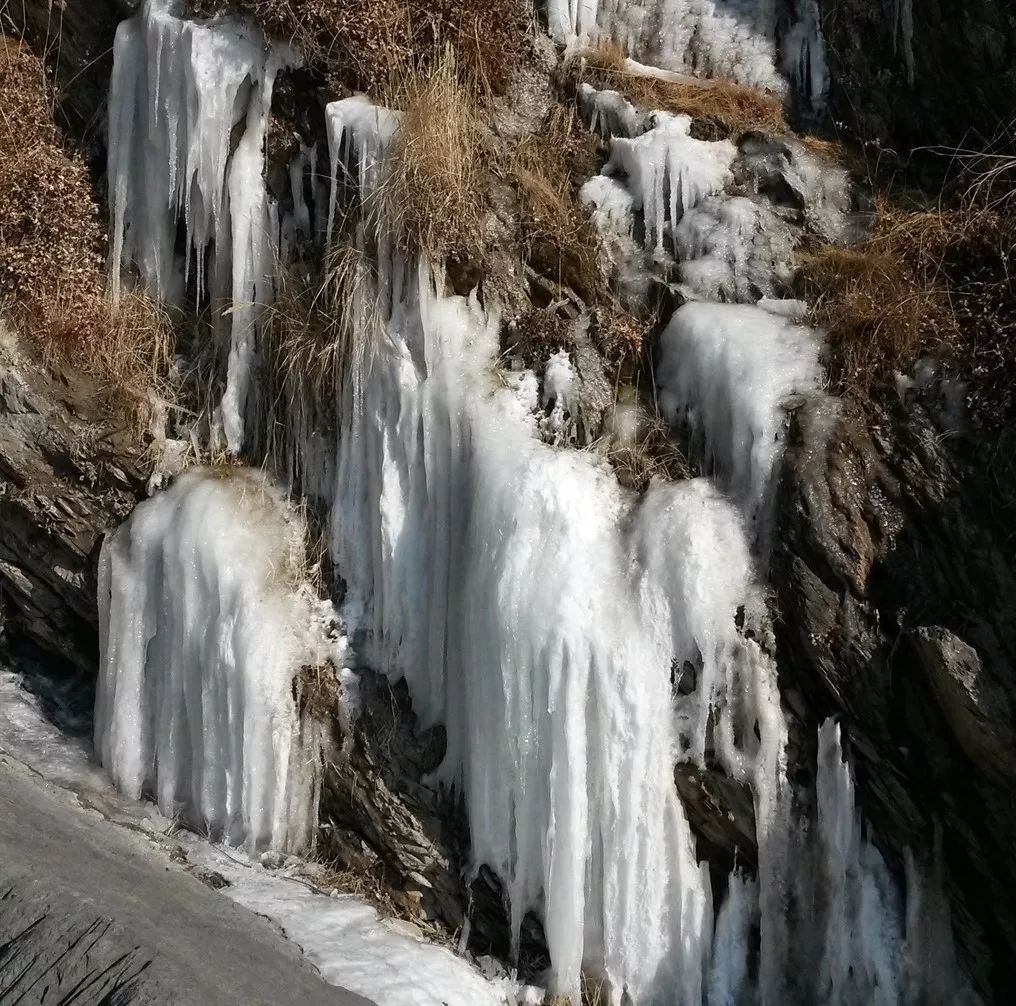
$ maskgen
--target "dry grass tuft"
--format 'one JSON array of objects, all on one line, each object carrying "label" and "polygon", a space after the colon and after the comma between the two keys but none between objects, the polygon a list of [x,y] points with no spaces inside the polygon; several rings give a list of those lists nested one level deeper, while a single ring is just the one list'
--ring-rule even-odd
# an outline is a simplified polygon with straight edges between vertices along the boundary
[{"label": "dry grass tuft", "polygon": [[562,286],[569,287],[586,300],[596,299],[604,290],[605,279],[600,269],[599,238],[586,210],[578,203],[578,191],[582,183],[597,172],[599,164],[597,140],[578,124],[574,110],[557,104],[549,112],[541,130],[520,139],[511,150],[509,161],[509,177],[517,191],[521,202],[521,224],[525,258],[534,270]]},{"label": "dry grass tuft", "polygon": [[700,79],[691,77],[670,79],[634,72],[629,67],[622,48],[610,43],[603,43],[582,53],[573,61],[572,72],[578,81],[620,92],[641,110],[659,110],[687,114],[706,126],[707,133],[714,137],[733,135],[756,129],[772,133],[787,133],[788,129],[781,100],[772,93],[724,79]]},{"label": "dry grass tuft", "polygon": [[636,316],[617,304],[610,304],[598,311],[593,335],[597,348],[607,361],[618,366],[631,365],[642,359],[646,344],[654,323],[653,319]]},{"label": "dry grass tuft", "polygon": [[881,198],[877,203],[870,237],[851,247],[824,246],[804,252],[801,274],[806,295],[813,300],[815,320],[829,332],[832,378],[839,388],[863,394],[898,370],[906,371],[924,353],[941,351],[977,356],[989,345],[1000,353],[1016,351],[1010,336],[1013,287],[1007,266],[1014,242],[1011,225],[1000,214],[968,205],[954,209],[903,209]]},{"label": "dry grass tuft", "polygon": [[383,103],[402,112],[394,137],[387,176],[368,207],[385,226],[392,228],[398,241],[408,249],[422,249],[434,260],[480,261],[484,256],[485,183],[484,138],[471,94],[456,72],[454,52],[447,50],[444,58],[426,73],[407,72],[390,84]]},{"label": "dry grass tuft", "polygon": [[23,45],[9,39],[0,39],[0,284],[3,312],[23,331],[49,366],[72,369],[94,379],[106,401],[143,423],[154,393],[161,393],[160,380],[167,368],[170,327],[166,316],[142,295],[128,296],[115,306],[105,295],[105,234],[83,160],[64,146],[53,123],[51,96],[42,62]]},{"label": "dry grass tuft", "polygon": [[505,352],[517,357],[527,366],[535,367],[542,366],[555,351],[572,348],[573,340],[571,332],[572,322],[553,305],[544,308],[530,307],[506,333],[506,342],[503,346]]},{"label": "dry grass tuft", "polygon": [[295,42],[311,66],[319,69],[331,82],[377,95],[384,92],[390,81],[412,73],[426,73],[448,45],[453,49],[463,81],[498,94],[505,92],[513,79],[522,56],[526,24],[520,0],[190,0],[196,12],[207,15],[238,9],[254,16],[270,34]]},{"label": "dry grass tuft", "polygon": [[689,463],[673,437],[667,423],[658,414],[640,430],[636,442],[630,446],[615,447],[608,452],[607,457],[621,485],[640,493],[645,491],[655,481],[673,482],[691,478],[692,472]]},{"label": "dry grass tuft", "polygon": [[338,717],[341,703],[339,682],[334,664],[328,660],[324,665],[303,665],[294,678],[292,688],[294,698],[300,718],[309,717],[322,724],[329,724]]},{"label": "dry grass tuft", "polygon": [[[340,421],[338,405],[346,374],[355,361],[371,351],[371,335],[378,330],[379,316],[370,264],[363,252],[350,245],[335,245],[328,253],[323,267],[308,274],[277,267],[275,298],[264,316],[260,353],[266,413],[259,424],[265,436],[259,446],[268,462],[302,486],[304,492],[311,492],[313,487],[304,483],[303,457],[307,448],[301,437],[337,436]],[[301,445],[294,451],[293,435]]]}]

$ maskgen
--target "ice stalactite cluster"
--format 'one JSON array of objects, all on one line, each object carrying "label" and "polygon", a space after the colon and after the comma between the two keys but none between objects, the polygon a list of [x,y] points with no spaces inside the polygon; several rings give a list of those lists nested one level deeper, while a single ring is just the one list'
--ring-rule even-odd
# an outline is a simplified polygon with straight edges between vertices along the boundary
[{"label": "ice stalactite cluster", "polygon": [[772,0],[552,0],[548,2],[548,20],[552,36],[575,47],[606,42],[619,46],[630,58],[663,70],[693,72],[705,77],[725,78],[784,95],[789,82],[802,100],[817,110],[823,105],[828,87],[828,75],[816,0],[795,0],[791,3]]},{"label": "ice stalactite cluster", "polygon": [[[752,720],[772,718],[774,695],[754,686],[759,655],[734,627],[737,608],[752,601],[749,553],[737,511],[704,480],[656,489],[639,504],[621,490],[608,467],[589,454],[553,449],[540,439],[537,418],[512,389],[495,383],[499,318],[473,300],[445,296],[427,265],[390,256],[379,263],[380,330],[350,375],[333,513],[334,556],[352,589],[346,610],[366,634],[361,652],[395,676],[406,675],[423,724],[444,723],[450,748],[441,774],[466,796],[475,861],[498,869],[511,900],[515,938],[526,910],[542,909],[552,960],[551,986],[566,993],[576,989],[584,965],[606,974],[616,992],[648,1004],[678,989],[680,1002],[701,999],[711,939],[711,892],[672,781],[672,760],[682,745],[701,756],[706,744],[708,701],[736,691]],[[344,102],[329,109],[334,149],[374,180],[388,122]],[[747,774],[758,757],[731,705],[717,734],[729,760]],[[702,685],[674,717],[671,665],[695,664]],[[546,402],[569,394],[571,368],[556,358],[545,381]]]},{"label": "ice stalactite cluster", "polygon": [[119,789],[132,799],[151,793],[167,817],[182,816],[235,845],[288,851],[310,846],[316,824],[317,772],[313,736],[299,723],[293,681],[303,666],[318,667],[341,653],[342,641],[330,636],[330,607],[302,587],[303,526],[282,495],[259,474],[245,469],[195,470],[183,474],[171,488],[138,506],[126,524],[105,539],[99,569],[100,673],[95,716],[95,750]]},{"label": "ice stalactite cluster", "polygon": [[[772,660],[738,622],[752,623],[761,610],[753,548],[779,461],[785,401],[792,394],[814,394],[821,378],[818,335],[800,324],[801,304],[757,297],[753,305],[690,303],[678,312],[664,337],[659,380],[662,406],[697,431],[714,477],[651,487],[640,499],[627,494],[597,455],[553,448],[562,438],[546,425],[577,390],[564,352],[549,359],[541,384],[528,370],[502,383],[493,378],[500,323],[493,306],[444,294],[441,274],[393,252],[382,223],[378,232],[357,231],[360,253],[366,237],[379,250],[360,356],[345,388],[332,523],[333,557],[350,586],[345,612],[360,634],[361,654],[393,675],[406,677],[423,724],[445,724],[449,750],[439,775],[466,797],[475,862],[494,866],[505,883],[516,941],[525,911],[541,912],[551,955],[550,987],[575,997],[583,971],[603,977],[612,1004],[791,1002],[838,1003],[836,953],[852,975],[880,975],[889,966],[897,989],[908,987],[899,906],[889,898],[865,906],[872,939],[856,940],[848,926],[846,950],[812,937],[813,918],[790,906],[835,899],[840,880],[828,842],[814,855],[803,840],[786,773],[786,732]],[[723,192],[734,151],[690,140],[684,128],[662,143],[624,146],[625,168],[596,182],[613,199],[596,209],[614,223],[650,214],[667,222],[645,225],[648,243],[680,229],[684,214]],[[759,856],[757,879],[732,874],[718,912],[671,777],[674,759],[716,766],[753,791]],[[335,176],[358,178],[365,195],[382,182],[395,115],[350,98],[329,108]],[[851,791],[822,782],[824,814],[855,814]],[[827,960],[828,980],[813,976],[814,962]]]},{"label": "ice stalactite cluster", "polygon": [[975,1002],[967,985],[959,978],[955,963],[948,905],[942,890],[937,848],[930,875],[916,868],[912,857],[907,860],[905,905],[883,858],[864,830],[856,806],[852,774],[844,755],[839,724],[829,719],[819,729],[817,777],[817,827],[811,851],[814,864],[813,896],[810,906],[812,959],[818,962],[810,991],[816,1002],[882,1006],[917,1003],[966,1005]]},{"label": "ice stalactite cluster", "polygon": [[[219,422],[230,450],[237,452],[245,441],[243,425],[259,323],[272,294],[279,218],[264,181],[264,150],[273,86],[278,72],[295,57],[286,48],[268,45],[259,31],[242,21],[227,20],[208,25],[183,18],[179,0],[146,0],[139,14],[122,22],[116,34],[110,104],[108,171],[111,218],[111,285],[114,298],[121,294],[124,270],[132,265],[152,296],[180,304],[192,278],[198,298],[211,301],[229,357]],[[183,255],[178,254],[178,231],[184,230]]]},{"label": "ice stalactite cluster", "polygon": [[772,483],[784,445],[785,404],[792,396],[814,394],[822,381],[818,339],[810,328],[763,306],[692,301],[677,310],[661,337],[657,376],[660,409],[668,420],[689,430],[694,452],[714,474],[720,486],[741,504],[750,528],[763,528],[770,510]]}]

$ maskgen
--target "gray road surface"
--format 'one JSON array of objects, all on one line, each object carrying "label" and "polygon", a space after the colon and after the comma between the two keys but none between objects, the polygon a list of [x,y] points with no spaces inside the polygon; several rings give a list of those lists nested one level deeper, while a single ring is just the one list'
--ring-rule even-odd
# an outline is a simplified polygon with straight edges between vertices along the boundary
[{"label": "gray road surface", "polygon": [[268,922],[218,894],[176,865],[154,844],[80,806],[70,794],[50,784],[0,753],[0,1006],[259,1006],[372,1006],[366,999],[326,984]]}]

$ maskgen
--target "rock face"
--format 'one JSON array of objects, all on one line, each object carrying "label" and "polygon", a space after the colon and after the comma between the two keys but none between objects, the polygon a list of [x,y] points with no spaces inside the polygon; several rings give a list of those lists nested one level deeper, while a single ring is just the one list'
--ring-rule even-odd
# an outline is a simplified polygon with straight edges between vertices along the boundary
[{"label": "rock face", "polygon": [[1013,529],[1016,512],[1016,469],[1012,457],[1013,435],[967,437],[943,426],[934,401],[916,400],[878,407],[866,417],[848,403],[805,408],[797,415],[781,493],[779,545],[772,561],[782,688],[801,694],[810,726],[829,714],[841,715],[854,753],[860,803],[881,847],[899,867],[904,849],[929,856],[936,830],[941,831],[943,864],[956,932],[966,964],[987,1001],[1002,1002],[1016,979],[1016,866],[1010,853],[1016,843],[1016,750],[1013,712],[1016,704],[1016,624],[1010,611],[1016,587]]},{"label": "rock face", "polygon": [[3,606],[5,632],[27,640],[71,665],[94,675],[97,656],[95,561],[101,534],[124,519],[144,491],[151,465],[137,441],[101,407],[94,390],[78,379],[59,380],[34,362],[11,335],[0,332],[0,602]]},{"label": "rock face", "polygon": [[[960,4],[949,0],[820,0],[822,28],[832,71],[834,111],[838,119],[847,123],[862,140],[875,140],[905,156],[914,146],[941,145],[983,149],[984,141],[994,139],[1011,120],[1016,102],[1016,7],[1007,0],[966,0]],[[879,155],[875,150],[869,159],[874,164]]]}]

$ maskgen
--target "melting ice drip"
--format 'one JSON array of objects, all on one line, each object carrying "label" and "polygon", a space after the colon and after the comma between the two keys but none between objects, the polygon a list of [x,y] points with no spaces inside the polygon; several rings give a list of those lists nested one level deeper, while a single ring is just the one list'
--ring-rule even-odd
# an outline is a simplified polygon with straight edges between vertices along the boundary
[{"label": "melting ice drip", "polygon": [[290,851],[310,846],[316,826],[316,767],[312,736],[299,723],[293,692],[295,675],[303,666],[320,666],[335,653],[324,627],[330,609],[299,588],[304,530],[282,495],[254,471],[230,469],[187,472],[168,490],[137,506],[129,521],[104,541],[99,569],[100,671],[95,720],[96,751],[119,789],[133,800],[151,792],[168,818],[181,812],[234,845]]},{"label": "melting ice drip", "polygon": [[[824,103],[829,83],[816,0],[548,0],[548,22],[553,37],[574,46],[606,41],[619,45],[632,60],[668,71],[694,72],[706,77],[722,77],[785,95],[788,77],[798,96],[818,111]],[[634,64],[632,70],[651,72],[651,68]]]},{"label": "melting ice drip", "polygon": [[[243,421],[258,326],[265,306],[271,302],[278,218],[264,181],[264,146],[275,77],[294,56],[282,46],[268,46],[260,32],[241,21],[228,20],[206,25],[181,17],[179,0],[146,0],[140,14],[122,22],[116,34],[110,108],[108,171],[112,228],[111,285],[114,298],[121,294],[123,266],[133,264],[151,295],[177,304],[182,301],[189,276],[194,275],[199,299],[207,295],[229,340],[227,383],[221,406],[221,422],[228,446],[235,454],[244,443]],[[183,261],[175,249],[180,224],[186,229]],[[231,304],[228,318],[220,312]],[[231,145],[239,128],[239,143]]]}]

